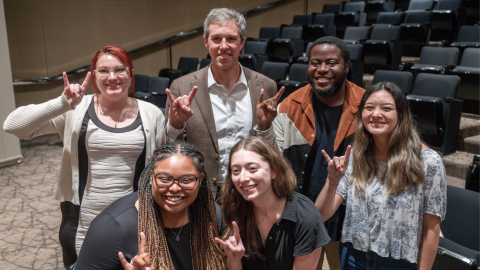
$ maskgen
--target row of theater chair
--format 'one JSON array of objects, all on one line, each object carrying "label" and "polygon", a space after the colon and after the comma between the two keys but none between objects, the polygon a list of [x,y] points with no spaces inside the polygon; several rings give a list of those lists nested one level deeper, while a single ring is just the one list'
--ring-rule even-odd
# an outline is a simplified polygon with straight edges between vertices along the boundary
[{"label": "row of theater chair", "polygon": [[[463,25],[472,25],[478,22],[478,14],[479,2],[468,0],[422,0],[400,1],[401,0],[394,1],[382,0],[355,1],[336,4],[325,4],[323,10],[322,14],[334,14],[333,23],[336,27],[336,37],[342,37],[347,26],[362,26],[369,24],[377,23],[379,13],[384,12],[393,13],[393,11],[409,13],[429,11],[429,15],[427,19],[428,24],[432,31],[431,40],[435,41],[452,40],[456,36],[458,28]],[[294,23],[301,23],[305,26],[309,24],[308,19],[312,20],[316,14],[310,15],[303,15],[302,19],[294,19]]]},{"label": "row of theater chair", "polygon": [[151,77],[147,75],[136,74],[134,75],[135,89],[135,98],[149,102],[155,105],[161,109],[164,114],[167,100],[167,95],[165,91],[170,85],[170,79],[166,77]]},{"label": "row of theater chair", "polygon": [[163,77],[168,78],[170,83],[176,79],[182,76],[197,70],[197,69],[201,69],[209,65],[212,59],[207,58],[201,59],[199,67],[199,59],[194,57],[180,57],[178,64],[177,69],[162,68],[159,72],[159,77]]}]

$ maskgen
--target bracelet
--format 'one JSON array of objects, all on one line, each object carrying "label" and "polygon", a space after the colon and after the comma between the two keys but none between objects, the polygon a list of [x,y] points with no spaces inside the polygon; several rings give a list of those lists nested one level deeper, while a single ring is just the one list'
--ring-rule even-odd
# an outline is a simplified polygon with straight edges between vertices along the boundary
[{"label": "bracelet", "polygon": [[337,186],[340,184],[333,185],[328,181],[328,177],[326,180],[326,181],[329,185],[333,186]]}]

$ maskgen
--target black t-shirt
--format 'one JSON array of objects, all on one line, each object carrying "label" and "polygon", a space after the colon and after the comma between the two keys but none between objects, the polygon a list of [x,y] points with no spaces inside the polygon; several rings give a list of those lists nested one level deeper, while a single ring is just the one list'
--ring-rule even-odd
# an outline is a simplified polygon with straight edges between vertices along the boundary
[{"label": "black t-shirt", "polygon": [[313,104],[315,117],[316,135],[315,141],[307,158],[306,169],[306,180],[304,186],[304,194],[314,202],[315,202],[320,192],[325,184],[328,173],[327,168],[328,164],[325,159],[321,151],[323,149],[332,159],[334,152],[334,143],[338,128],[343,106],[330,107],[326,105],[315,96],[313,98]]},{"label": "black t-shirt", "polygon": [[[134,204],[138,198],[138,191],[115,201],[103,211],[92,221],[82,246],[75,268],[77,270],[81,270],[85,269],[92,270],[105,270],[114,269],[123,270],[117,253],[121,251],[129,262],[138,252],[138,211]],[[176,235],[178,235],[180,228],[165,229],[165,233],[174,269],[180,270],[187,269],[193,269],[190,246],[190,222],[184,225],[180,235],[180,241],[176,241]],[[221,220],[221,208],[216,204],[217,224],[220,228]]]},{"label": "black t-shirt", "polygon": [[259,242],[260,253],[261,257],[257,256],[253,256],[246,258],[242,258],[243,265],[243,269],[247,270],[254,269],[289,270],[293,268],[295,257],[308,255],[316,249],[330,242],[330,239],[327,233],[321,216],[315,205],[305,196],[297,192],[293,192],[290,198],[287,199],[284,210],[280,219],[272,227],[268,235],[264,246],[261,240],[259,230],[256,231]]}]

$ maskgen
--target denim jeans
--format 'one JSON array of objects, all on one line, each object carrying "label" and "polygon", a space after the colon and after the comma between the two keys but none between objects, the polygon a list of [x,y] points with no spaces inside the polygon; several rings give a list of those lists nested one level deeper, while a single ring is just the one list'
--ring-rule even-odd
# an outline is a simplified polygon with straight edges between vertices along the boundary
[{"label": "denim jeans", "polygon": [[369,270],[373,269],[378,270],[392,270],[396,269],[409,270],[417,270],[417,264],[409,262],[403,259],[395,259],[391,257],[382,257],[378,255],[372,251],[365,252],[358,250],[354,249],[352,243],[343,243],[341,249],[341,262],[342,270]]}]

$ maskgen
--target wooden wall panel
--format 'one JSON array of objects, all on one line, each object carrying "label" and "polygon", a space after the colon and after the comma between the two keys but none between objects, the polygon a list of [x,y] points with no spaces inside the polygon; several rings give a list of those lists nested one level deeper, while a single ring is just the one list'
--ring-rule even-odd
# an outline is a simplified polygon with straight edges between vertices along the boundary
[{"label": "wooden wall panel", "polygon": [[[185,0],[64,0],[5,0],[4,4],[13,79],[30,79],[58,75],[64,70],[69,70],[89,64],[95,51],[105,44],[115,44],[130,50],[159,40],[180,32],[200,27],[210,9],[223,6],[235,9],[240,12],[273,2],[270,0],[245,0],[241,1],[227,0],[216,1],[212,0],[199,1]],[[277,26],[291,23],[294,14],[304,14],[307,5],[309,12],[315,11],[320,12],[324,3],[339,2],[338,0],[299,0],[286,3],[272,9],[248,16],[247,21],[247,36],[257,37],[261,26]],[[168,45],[164,45],[133,55],[135,73],[156,76],[161,68],[170,67],[170,53]],[[46,84],[14,87],[17,106],[43,102],[60,95],[63,89],[62,82]],[[174,69],[178,64],[178,59],[182,56],[204,58],[208,55],[202,39],[203,32],[194,36],[174,41],[172,48],[172,60]],[[93,92],[90,86],[88,92]],[[72,75],[71,80],[76,81]]]}]

